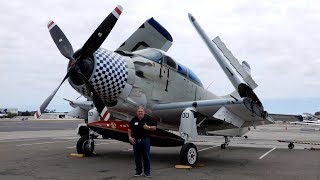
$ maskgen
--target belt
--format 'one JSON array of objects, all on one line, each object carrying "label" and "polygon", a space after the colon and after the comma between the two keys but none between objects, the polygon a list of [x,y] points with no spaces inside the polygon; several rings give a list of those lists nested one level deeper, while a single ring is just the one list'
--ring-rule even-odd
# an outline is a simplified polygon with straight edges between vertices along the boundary
[{"label": "belt", "polygon": [[144,138],[136,138],[137,141],[141,141],[145,139],[148,139],[150,137],[146,137]]}]

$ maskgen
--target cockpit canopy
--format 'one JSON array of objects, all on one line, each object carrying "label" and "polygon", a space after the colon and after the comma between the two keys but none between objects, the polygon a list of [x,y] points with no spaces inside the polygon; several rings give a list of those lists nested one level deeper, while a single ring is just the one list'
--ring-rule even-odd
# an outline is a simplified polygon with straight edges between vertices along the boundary
[{"label": "cockpit canopy", "polygon": [[187,67],[179,63],[174,60],[169,56],[165,54],[166,53],[162,51],[157,49],[150,48],[146,48],[146,49],[139,50],[132,52],[132,53],[143,57],[151,60],[159,64],[163,64],[168,66],[175,70],[180,74],[185,77],[194,82],[200,86],[203,87],[203,85],[199,78]]}]

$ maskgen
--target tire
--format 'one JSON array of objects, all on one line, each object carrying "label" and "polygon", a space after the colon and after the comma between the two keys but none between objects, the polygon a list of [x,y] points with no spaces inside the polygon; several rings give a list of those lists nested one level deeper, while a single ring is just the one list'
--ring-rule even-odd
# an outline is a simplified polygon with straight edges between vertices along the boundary
[{"label": "tire", "polygon": [[77,150],[78,154],[84,154],[86,157],[91,156],[92,156],[94,149],[94,142],[92,139],[91,144],[91,148],[89,148],[89,137],[87,136],[83,136],[78,140],[77,145]]},{"label": "tire", "polygon": [[180,163],[184,165],[187,165],[195,167],[197,164],[198,156],[198,152],[196,146],[192,143],[186,143],[181,147],[180,156]]},{"label": "tire", "polygon": [[288,147],[289,149],[293,149],[294,148],[294,144],[293,143],[289,143]]},{"label": "tire", "polygon": [[221,149],[226,149],[226,144],[221,144]]}]

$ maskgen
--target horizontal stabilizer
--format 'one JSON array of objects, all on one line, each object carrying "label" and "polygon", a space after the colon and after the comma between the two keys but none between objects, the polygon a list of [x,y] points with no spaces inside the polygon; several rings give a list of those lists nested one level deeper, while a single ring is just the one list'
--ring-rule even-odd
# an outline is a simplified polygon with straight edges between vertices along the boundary
[{"label": "horizontal stabilizer", "polygon": [[68,111],[67,115],[75,118],[86,119],[88,116],[88,111],[85,110],[79,107],[77,107],[75,108],[69,112]]},{"label": "horizontal stabilizer", "polygon": [[250,131],[248,127],[244,127],[242,128],[238,128],[228,129],[212,131],[207,132],[209,136],[210,135],[217,136],[221,136],[238,137],[243,136],[245,134]]},{"label": "horizontal stabilizer", "polygon": [[[244,68],[239,62],[233,55],[232,53],[221,40],[219,36],[218,36],[212,40],[217,46],[223,54],[229,61],[230,63],[242,77],[245,82],[253,89],[254,89],[258,86],[252,78],[248,70],[244,69]],[[243,64],[246,64],[246,67],[249,67],[247,63],[246,62]]]}]

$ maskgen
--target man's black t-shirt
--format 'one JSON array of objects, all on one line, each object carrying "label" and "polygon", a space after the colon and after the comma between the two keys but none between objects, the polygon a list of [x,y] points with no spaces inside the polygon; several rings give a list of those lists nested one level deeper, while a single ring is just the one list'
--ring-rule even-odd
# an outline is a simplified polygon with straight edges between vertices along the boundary
[{"label": "man's black t-shirt", "polygon": [[130,130],[131,128],[132,133],[132,137],[138,139],[149,137],[150,133],[150,131],[144,129],[143,126],[145,124],[149,126],[155,126],[158,124],[146,115],[140,120],[136,117],[134,117],[131,121],[129,125]]}]

